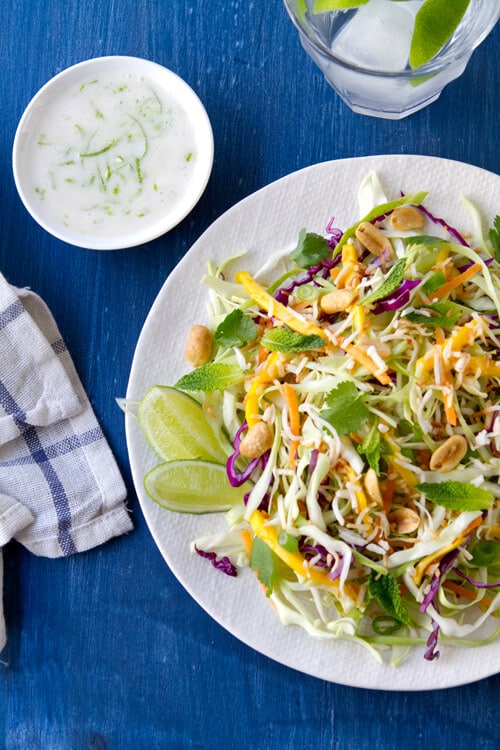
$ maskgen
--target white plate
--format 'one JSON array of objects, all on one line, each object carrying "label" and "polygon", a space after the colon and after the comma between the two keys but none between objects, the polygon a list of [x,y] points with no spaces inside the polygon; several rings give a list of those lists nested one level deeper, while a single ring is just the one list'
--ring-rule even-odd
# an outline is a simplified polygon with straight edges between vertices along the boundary
[{"label": "white plate", "polygon": [[[357,158],[322,163],[292,174],[271,184],[245,199],[221,216],[199,239],[170,275],[154,303],[139,339],[132,366],[127,397],[137,400],[154,384],[172,384],[188,369],[183,356],[186,334],[192,324],[206,321],[206,297],[199,285],[209,260],[219,261],[244,249],[249,252],[243,263],[246,269],[255,271],[267,256],[282,248],[293,245],[301,228],[323,234],[331,216],[336,215],[335,225],[345,229],[358,219],[357,190],[363,178],[373,169],[377,172],[390,198],[398,197],[400,192],[431,191],[426,203],[435,213],[460,226],[469,226],[468,217],[458,194],[463,193],[481,209],[485,222],[491,223],[498,208],[500,177],[472,166],[431,157],[394,155]],[[430,663],[423,659],[423,649],[416,650],[399,668],[381,665],[359,645],[341,641],[323,641],[313,638],[300,628],[281,624],[250,571],[246,570],[236,578],[227,577],[215,570],[203,559],[189,553],[189,543],[196,538],[226,527],[222,516],[192,516],[171,513],[158,507],[144,494],[143,476],[157,461],[143,439],[135,419],[126,418],[126,430],[132,473],[143,512],[154,539],[170,568],[189,593],[213,618],[236,637],[258,651],[283,664],[322,679],[351,686],[390,690],[424,690],[450,687],[474,681],[496,673],[500,666],[500,642],[477,649],[455,649],[441,646],[441,658]]]}]

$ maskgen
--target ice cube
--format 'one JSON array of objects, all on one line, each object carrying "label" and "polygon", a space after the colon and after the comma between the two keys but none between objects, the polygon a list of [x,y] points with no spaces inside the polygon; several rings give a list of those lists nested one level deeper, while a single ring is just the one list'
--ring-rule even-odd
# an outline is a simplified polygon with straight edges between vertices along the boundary
[{"label": "ice cube", "polygon": [[[360,7],[350,20],[342,27],[331,45],[332,52],[338,57],[359,67],[367,68],[371,70],[396,72],[404,70],[407,66],[414,24],[414,16],[407,4],[385,0],[372,0],[368,3]],[[410,2],[409,6],[415,6],[415,2]]]}]

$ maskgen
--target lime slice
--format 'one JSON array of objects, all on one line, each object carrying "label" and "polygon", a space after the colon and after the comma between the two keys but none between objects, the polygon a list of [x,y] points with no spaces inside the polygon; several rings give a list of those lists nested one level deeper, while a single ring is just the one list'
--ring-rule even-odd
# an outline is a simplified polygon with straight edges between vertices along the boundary
[{"label": "lime slice", "polygon": [[144,480],[144,486],[149,497],[164,508],[175,512],[199,514],[226,511],[243,501],[243,495],[253,487],[249,483],[237,488],[232,487],[228,480],[225,466],[214,462],[195,460],[174,460],[160,464],[147,473]]},{"label": "lime slice", "polygon": [[225,462],[227,457],[213,429],[198,402],[189,395],[169,386],[154,386],[145,394],[138,408],[138,420],[146,439],[151,447],[160,458],[165,461],[176,459],[200,459]]},{"label": "lime slice", "polygon": [[410,65],[413,69],[420,67],[434,57],[444,46],[452,36],[467,10],[470,0],[426,0],[416,14],[414,31],[411,46],[409,59]]}]

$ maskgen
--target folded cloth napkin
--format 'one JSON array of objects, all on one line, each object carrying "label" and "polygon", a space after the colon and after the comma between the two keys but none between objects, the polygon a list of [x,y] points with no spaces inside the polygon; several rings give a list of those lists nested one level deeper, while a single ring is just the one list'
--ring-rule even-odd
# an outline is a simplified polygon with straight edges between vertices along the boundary
[{"label": "folded cloth napkin", "polygon": [[65,556],[91,548],[132,529],[132,524],[125,505],[126,489],[118,468],[53,318],[45,303],[31,291],[14,288],[0,273],[0,652],[7,641],[2,607],[3,573],[1,547],[14,538],[35,554],[50,557]]}]

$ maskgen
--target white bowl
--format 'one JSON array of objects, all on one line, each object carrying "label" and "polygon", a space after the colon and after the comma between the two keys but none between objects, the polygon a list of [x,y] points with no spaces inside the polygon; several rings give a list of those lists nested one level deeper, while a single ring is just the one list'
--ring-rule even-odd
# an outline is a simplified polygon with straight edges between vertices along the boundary
[{"label": "white bowl", "polygon": [[19,123],[13,145],[13,172],[17,189],[25,207],[38,224],[55,237],[72,245],[93,249],[108,250],[137,246],[159,237],[174,227],[192,210],[204,191],[212,170],[214,146],[210,121],[200,99],[180,77],[159,64],[135,57],[113,56],[87,60],[62,71],[43,86],[30,102]]}]

